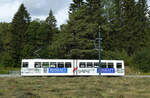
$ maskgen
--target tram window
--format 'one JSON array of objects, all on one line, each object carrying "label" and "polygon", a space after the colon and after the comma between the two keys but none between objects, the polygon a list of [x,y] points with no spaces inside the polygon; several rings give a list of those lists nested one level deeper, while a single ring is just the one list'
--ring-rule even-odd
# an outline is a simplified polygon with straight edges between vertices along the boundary
[{"label": "tram window", "polygon": [[85,62],[80,62],[79,67],[81,68],[85,68],[86,66]]},{"label": "tram window", "polygon": [[87,62],[87,68],[92,68],[93,66],[92,62]]},{"label": "tram window", "polygon": [[122,68],[122,63],[117,63],[117,68]]},{"label": "tram window", "polygon": [[28,62],[23,62],[23,63],[22,67],[27,68],[28,66]]},{"label": "tram window", "polygon": [[99,62],[94,62],[94,66],[96,69],[99,65]]},{"label": "tram window", "polygon": [[65,62],[65,68],[71,68],[71,62]]},{"label": "tram window", "polygon": [[42,65],[44,67],[49,67],[49,62],[43,62]]},{"label": "tram window", "polygon": [[113,63],[108,63],[108,68],[113,68]]},{"label": "tram window", "polygon": [[41,62],[35,62],[35,63],[34,67],[37,68],[41,68]]},{"label": "tram window", "polygon": [[106,68],[106,63],[101,62],[103,63],[101,63],[101,68]]},{"label": "tram window", "polygon": [[58,62],[58,68],[64,68],[64,62]]},{"label": "tram window", "polygon": [[56,62],[50,62],[50,67],[56,68]]}]

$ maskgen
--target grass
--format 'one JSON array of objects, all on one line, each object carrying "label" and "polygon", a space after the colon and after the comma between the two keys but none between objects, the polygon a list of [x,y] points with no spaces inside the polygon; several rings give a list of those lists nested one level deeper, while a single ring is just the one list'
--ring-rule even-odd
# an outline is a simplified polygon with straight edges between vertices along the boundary
[{"label": "grass", "polygon": [[134,68],[127,66],[125,66],[125,74],[128,75],[150,75],[150,72],[146,72],[148,73],[144,72],[146,73],[142,72],[139,72],[141,71]]},{"label": "grass", "polygon": [[150,98],[150,78],[137,78],[117,77],[21,77],[15,78],[0,78],[0,98]]}]

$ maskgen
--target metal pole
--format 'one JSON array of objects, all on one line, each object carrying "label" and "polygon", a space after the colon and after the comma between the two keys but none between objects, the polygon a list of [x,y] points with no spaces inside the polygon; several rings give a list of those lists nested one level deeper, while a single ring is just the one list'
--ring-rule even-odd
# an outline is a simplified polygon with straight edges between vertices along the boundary
[{"label": "metal pole", "polygon": [[100,26],[99,29],[99,75],[101,75],[101,37]]}]

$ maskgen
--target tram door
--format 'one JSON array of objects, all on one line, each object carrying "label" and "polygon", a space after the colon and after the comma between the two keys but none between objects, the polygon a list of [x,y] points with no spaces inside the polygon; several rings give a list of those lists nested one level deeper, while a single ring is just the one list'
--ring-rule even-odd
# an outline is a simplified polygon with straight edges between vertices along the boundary
[{"label": "tram door", "polygon": [[73,62],[72,67],[72,69],[73,67],[72,72],[74,76],[77,75],[77,68],[78,70],[77,61],[79,61],[74,59]]},{"label": "tram door", "polygon": [[67,60],[69,61],[65,61],[65,68],[68,70],[67,75],[73,75],[73,71],[72,73],[73,67],[73,61],[71,60]]}]

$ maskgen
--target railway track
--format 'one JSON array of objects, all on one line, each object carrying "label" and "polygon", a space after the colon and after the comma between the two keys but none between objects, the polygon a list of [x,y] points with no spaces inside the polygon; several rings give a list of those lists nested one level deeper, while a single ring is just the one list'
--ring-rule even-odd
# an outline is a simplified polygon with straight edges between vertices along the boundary
[{"label": "railway track", "polygon": [[0,77],[21,77],[21,75],[17,75],[5,74],[0,74]]},{"label": "railway track", "polygon": [[126,75],[123,77],[135,78],[150,78],[150,75]]}]

